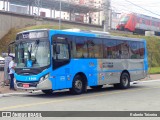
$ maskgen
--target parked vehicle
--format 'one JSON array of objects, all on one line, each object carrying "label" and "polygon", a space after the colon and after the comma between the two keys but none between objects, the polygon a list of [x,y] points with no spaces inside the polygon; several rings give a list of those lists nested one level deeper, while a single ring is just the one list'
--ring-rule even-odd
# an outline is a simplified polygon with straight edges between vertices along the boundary
[{"label": "parked vehicle", "polygon": [[149,16],[143,15],[144,14],[129,13],[131,14],[124,15],[120,20],[118,25],[117,26],[117,30],[126,31],[128,31],[138,33],[144,33],[146,31],[153,31],[156,33],[154,34],[160,35],[160,19]]}]

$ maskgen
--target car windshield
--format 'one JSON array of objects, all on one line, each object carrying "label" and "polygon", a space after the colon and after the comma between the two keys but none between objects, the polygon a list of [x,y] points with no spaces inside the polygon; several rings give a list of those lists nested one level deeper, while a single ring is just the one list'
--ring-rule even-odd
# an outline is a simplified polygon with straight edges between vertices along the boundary
[{"label": "car windshield", "polygon": [[49,43],[48,41],[44,41],[36,40],[37,41],[25,42],[21,42],[17,44],[16,45],[16,59],[15,59],[17,64],[17,68],[26,68],[30,67],[34,68],[39,67],[44,67],[49,65],[50,63],[50,50]]},{"label": "car windshield", "polygon": [[129,19],[129,16],[124,16],[126,17],[122,17],[120,21],[120,24],[126,24]]}]

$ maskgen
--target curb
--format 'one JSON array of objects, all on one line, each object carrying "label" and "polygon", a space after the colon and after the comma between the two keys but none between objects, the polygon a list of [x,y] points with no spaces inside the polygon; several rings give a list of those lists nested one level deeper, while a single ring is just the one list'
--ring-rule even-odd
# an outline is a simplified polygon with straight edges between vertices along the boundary
[{"label": "curb", "polygon": [[8,93],[0,94],[0,97],[7,97],[17,95],[22,95],[29,94],[29,92],[25,93]]},{"label": "curb", "polygon": [[39,91],[35,91],[23,92],[12,93],[8,93],[0,94],[0,98],[3,97],[7,97],[17,95],[25,95],[35,93],[41,92],[40,89]]}]

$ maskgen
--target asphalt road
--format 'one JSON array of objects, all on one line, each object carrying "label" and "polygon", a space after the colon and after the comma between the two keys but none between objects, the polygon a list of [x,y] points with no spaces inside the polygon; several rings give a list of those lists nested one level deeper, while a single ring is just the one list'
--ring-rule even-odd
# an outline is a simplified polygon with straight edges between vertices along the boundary
[{"label": "asphalt road", "polygon": [[0,99],[0,111],[147,111],[145,110],[152,111],[160,111],[160,81],[155,81],[151,82],[143,82],[136,84],[131,85],[131,88],[126,90],[119,90],[115,89],[111,86],[107,86],[103,88],[103,89],[99,91],[97,90],[89,89],[87,93],[80,95],[72,95],[67,91],[59,91],[55,92],[51,95],[46,95],[40,92],[33,93],[29,93],[24,95],[17,95],[2,97]]}]

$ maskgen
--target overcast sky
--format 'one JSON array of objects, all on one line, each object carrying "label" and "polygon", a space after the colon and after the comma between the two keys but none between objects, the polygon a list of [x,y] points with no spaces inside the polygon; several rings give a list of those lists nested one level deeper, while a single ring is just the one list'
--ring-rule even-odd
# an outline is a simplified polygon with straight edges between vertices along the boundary
[{"label": "overcast sky", "polygon": [[[160,18],[160,0],[111,0],[111,3],[112,9],[116,11],[117,12],[134,12],[143,14],[153,16],[159,18]],[[141,6],[143,8],[140,8]],[[139,5],[140,7],[138,7]],[[144,10],[145,9],[147,10]],[[147,11],[148,10],[150,11]]]}]

